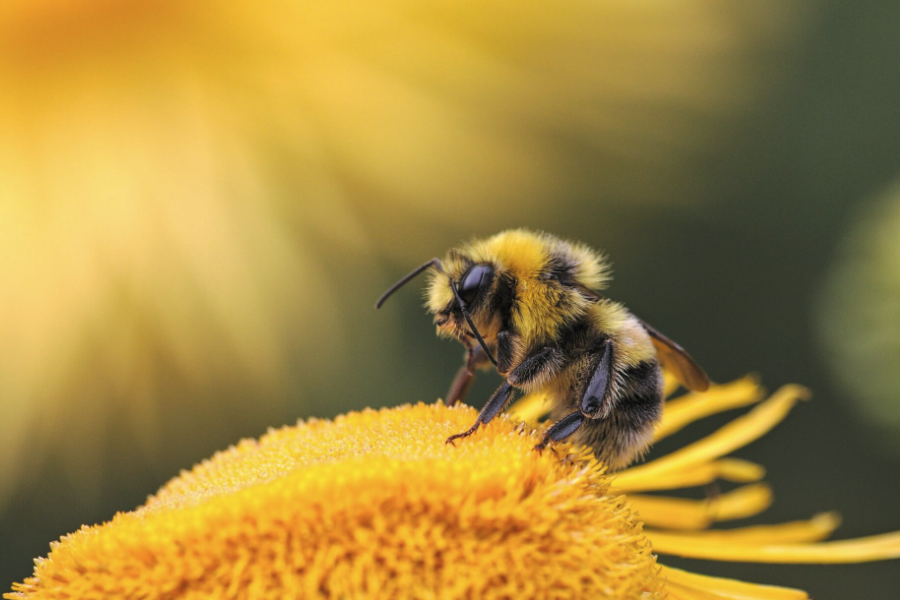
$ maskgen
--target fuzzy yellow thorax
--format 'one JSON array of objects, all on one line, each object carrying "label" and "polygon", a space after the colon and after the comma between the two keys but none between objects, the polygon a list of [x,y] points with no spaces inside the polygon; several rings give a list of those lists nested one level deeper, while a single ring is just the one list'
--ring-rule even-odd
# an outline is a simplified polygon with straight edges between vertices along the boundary
[{"label": "fuzzy yellow thorax", "polygon": [[[581,244],[565,241],[548,234],[521,229],[515,229],[502,232],[486,239],[474,240],[448,253],[442,261],[443,273],[432,272],[426,295],[426,306],[433,313],[438,313],[452,303],[454,298],[447,279],[459,281],[471,264],[491,264],[497,273],[511,276],[516,283],[515,293],[516,301],[511,324],[521,337],[526,347],[555,337],[559,328],[581,316],[589,305],[589,300],[574,292],[565,292],[561,287],[540,278],[553,257],[564,257],[577,266],[576,278],[586,289],[599,290],[604,287],[610,276],[607,262],[600,254]],[[566,310],[559,309],[559,300],[562,293],[569,293],[571,303]],[[485,328],[483,335],[493,335],[492,322],[478,323]]]}]

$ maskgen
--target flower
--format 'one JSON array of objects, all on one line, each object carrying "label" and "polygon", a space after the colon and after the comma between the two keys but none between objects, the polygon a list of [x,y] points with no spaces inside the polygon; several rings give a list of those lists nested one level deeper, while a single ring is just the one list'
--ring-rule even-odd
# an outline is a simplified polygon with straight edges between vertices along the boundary
[{"label": "flower", "polygon": [[864,204],[854,219],[839,248],[838,258],[832,266],[819,296],[818,325],[826,349],[822,354],[843,389],[848,410],[864,421],[873,434],[872,439],[894,454],[900,453],[900,407],[896,391],[900,385],[900,370],[897,365],[900,351],[900,273],[900,181],[894,181],[888,190]]},{"label": "flower", "polygon": [[[768,432],[807,391],[799,386],[785,386],[747,414],[703,439],[657,459],[610,476],[587,449],[563,443],[540,455],[530,451],[539,433],[517,421],[540,413],[540,397],[527,397],[510,418],[499,418],[457,447],[443,443],[448,435],[468,426],[476,414],[472,408],[422,404],[352,413],[330,421],[313,420],[270,432],[258,441],[246,440],[173,479],[139,509],[64,537],[35,568],[35,575],[4,596],[9,600],[68,598],[178,598],[182,597],[317,598],[591,597],[613,599],[724,599],[788,600],[808,598],[803,591],[703,576],[656,564],[656,553],[724,560],[775,562],[851,562],[900,557],[900,532],[849,541],[818,543],[838,526],[831,513],[800,522],[718,531],[706,529],[712,522],[757,514],[772,500],[760,466],[724,456]],[[757,382],[745,379],[668,402],[657,437],[663,437],[704,416],[762,400]],[[705,503],[635,493],[708,483],[720,478],[749,484]]]}]

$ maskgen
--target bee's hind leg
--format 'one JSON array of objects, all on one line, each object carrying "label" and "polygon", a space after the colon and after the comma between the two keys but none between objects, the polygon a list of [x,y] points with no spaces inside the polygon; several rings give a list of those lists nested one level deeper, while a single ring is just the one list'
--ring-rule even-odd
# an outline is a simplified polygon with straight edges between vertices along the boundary
[{"label": "bee's hind leg", "polygon": [[555,442],[563,440],[569,437],[582,426],[586,417],[580,410],[568,414],[549,428],[545,433],[543,438],[540,443],[535,446],[533,450],[543,451],[551,441]]},{"label": "bee's hind leg", "polygon": [[511,399],[513,390],[512,386],[508,383],[504,383],[498,388],[485,405],[481,411],[472,427],[466,431],[449,437],[445,442],[452,444],[454,440],[467,437],[475,432],[480,425],[489,423],[495,416],[501,412]]}]

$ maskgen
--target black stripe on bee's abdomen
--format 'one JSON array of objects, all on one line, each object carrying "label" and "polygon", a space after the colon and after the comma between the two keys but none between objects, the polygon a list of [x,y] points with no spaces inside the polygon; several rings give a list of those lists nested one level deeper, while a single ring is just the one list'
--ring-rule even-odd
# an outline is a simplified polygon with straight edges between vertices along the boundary
[{"label": "black stripe on bee's abdomen", "polygon": [[639,427],[657,421],[661,415],[662,407],[662,376],[658,361],[643,361],[622,371],[619,378],[622,383],[618,391],[618,398],[614,411],[618,413],[623,421]]}]

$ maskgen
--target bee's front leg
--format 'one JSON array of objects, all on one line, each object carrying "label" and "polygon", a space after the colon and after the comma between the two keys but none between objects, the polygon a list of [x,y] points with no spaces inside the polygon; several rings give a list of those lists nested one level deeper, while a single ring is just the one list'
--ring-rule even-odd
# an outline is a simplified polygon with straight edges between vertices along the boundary
[{"label": "bee's front leg", "polygon": [[[492,396],[485,405],[472,427],[465,432],[449,437],[447,442],[451,444],[453,440],[469,436],[475,432],[480,425],[488,423],[505,408],[512,396],[513,385],[518,386],[549,378],[558,372],[562,365],[562,358],[558,349],[547,345],[532,353],[510,372],[507,381]],[[507,336],[498,336],[500,348],[509,343]],[[498,360],[505,354],[501,350],[498,354]]]},{"label": "bee's front leg", "polygon": [[480,425],[489,423],[495,416],[501,412],[508,403],[512,396],[513,388],[509,383],[504,383],[498,388],[485,405],[481,411],[472,427],[466,431],[449,437],[445,442],[452,444],[454,440],[467,437],[475,432]]}]

